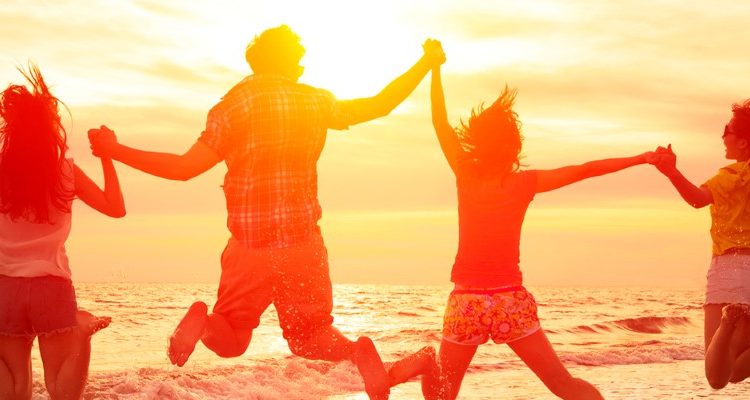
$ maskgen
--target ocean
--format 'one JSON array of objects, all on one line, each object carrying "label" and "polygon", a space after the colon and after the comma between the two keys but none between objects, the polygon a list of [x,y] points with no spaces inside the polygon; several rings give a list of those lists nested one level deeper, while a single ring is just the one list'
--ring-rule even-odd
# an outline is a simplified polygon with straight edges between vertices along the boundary
[{"label": "ocean", "polygon": [[[76,283],[80,307],[96,314],[112,316],[112,325],[93,336],[89,382],[84,397],[88,399],[366,399],[361,378],[352,364],[311,361],[291,355],[283,338],[273,306],[264,315],[247,352],[241,358],[221,359],[199,344],[187,364],[181,368],[170,365],[166,353],[168,337],[191,303],[199,298],[212,306],[217,286],[208,284]],[[573,374],[596,384],[606,399],[750,399],[750,383],[731,385],[719,392],[710,388],[703,377],[702,291],[696,290],[615,288],[608,289],[528,287],[539,303],[539,316],[551,342],[562,360]],[[335,284],[334,289],[334,324],[351,339],[364,334],[373,338],[384,361],[393,361],[426,345],[439,346],[442,316],[450,286],[403,286]],[[489,343],[480,347],[468,371],[459,395],[459,399],[556,399],[508,347]],[[41,363],[36,345],[33,351],[34,399],[48,399],[43,383]],[[414,380],[393,388],[390,399],[421,399],[419,382]]]}]

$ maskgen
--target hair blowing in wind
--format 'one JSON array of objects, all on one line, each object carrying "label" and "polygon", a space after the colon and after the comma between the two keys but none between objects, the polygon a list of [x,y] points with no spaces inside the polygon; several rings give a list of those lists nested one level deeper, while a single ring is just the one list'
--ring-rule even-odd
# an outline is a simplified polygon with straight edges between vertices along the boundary
[{"label": "hair blowing in wind", "polygon": [[52,95],[38,68],[32,64],[27,71],[19,70],[31,86],[10,84],[3,92],[0,101],[0,141],[2,145],[0,152],[0,212],[8,214],[12,219],[26,218],[34,222],[49,222],[51,206],[63,212],[69,212],[68,201],[73,194],[65,192],[62,182],[63,177],[61,170],[65,158],[67,137],[58,110],[59,100]]}]

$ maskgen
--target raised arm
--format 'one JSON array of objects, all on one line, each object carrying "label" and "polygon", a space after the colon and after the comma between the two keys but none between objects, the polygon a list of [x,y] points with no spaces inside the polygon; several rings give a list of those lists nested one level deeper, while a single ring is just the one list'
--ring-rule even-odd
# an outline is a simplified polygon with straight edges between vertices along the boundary
[{"label": "raised arm", "polygon": [[75,194],[78,198],[91,207],[100,212],[111,217],[118,218],[125,216],[126,212],[123,198],[117,174],[112,161],[110,158],[101,158],[101,162],[104,176],[104,188],[103,192],[77,165],[74,165],[74,174]]},{"label": "raised arm", "polygon": [[453,127],[449,124],[441,78],[441,69],[439,65],[432,69],[431,86],[431,99],[432,123],[434,128],[442,150],[451,168],[455,174],[458,155],[460,150],[460,144]]},{"label": "raised arm", "polygon": [[118,143],[114,132],[103,126],[99,129],[91,130],[89,135],[92,149],[95,155],[109,157],[144,172],[160,177],[173,180],[188,180],[206,171],[221,161],[220,157],[210,148],[198,140],[187,152],[181,155],[176,154],[144,151],[128,147]]},{"label": "raised arm", "polygon": [[636,165],[647,163],[649,153],[644,153],[633,157],[615,158],[592,161],[579,165],[568,166],[556,169],[548,170],[541,170],[537,171],[537,185],[536,192],[539,193],[549,191],[589,178],[615,172]]},{"label": "raised arm", "polygon": [[694,208],[701,208],[714,202],[712,194],[708,188],[704,186],[698,187],[688,180],[676,167],[676,156],[669,144],[667,148],[659,147],[655,153],[653,163],[661,173],[667,177],[683,199]]},{"label": "raised arm", "polygon": [[372,120],[387,115],[408,97],[431,69],[446,60],[438,41],[430,39],[424,43],[424,55],[408,70],[390,83],[376,95],[372,97],[356,99],[348,101],[355,119],[350,124],[356,124]]}]

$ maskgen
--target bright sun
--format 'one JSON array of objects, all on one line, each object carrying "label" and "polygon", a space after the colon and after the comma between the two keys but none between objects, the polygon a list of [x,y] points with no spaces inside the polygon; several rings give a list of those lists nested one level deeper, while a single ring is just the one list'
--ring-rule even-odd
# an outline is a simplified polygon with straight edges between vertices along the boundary
[{"label": "bright sun", "polygon": [[309,18],[289,23],[290,27],[300,35],[307,52],[301,62],[305,69],[301,82],[329,89],[339,98],[349,98],[371,96],[414,63],[421,55],[421,41],[425,39],[409,31],[407,26],[395,19],[388,9],[371,6],[364,10],[359,11],[360,17],[343,20],[328,24],[314,18]]}]

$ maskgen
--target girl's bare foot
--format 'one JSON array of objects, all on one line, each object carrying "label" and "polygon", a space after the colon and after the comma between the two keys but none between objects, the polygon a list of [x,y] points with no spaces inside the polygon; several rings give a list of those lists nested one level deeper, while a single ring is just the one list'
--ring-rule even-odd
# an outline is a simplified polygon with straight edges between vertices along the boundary
[{"label": "girl's bare foot", "polygon": [[91,336],[95,333],[102,329],[107,327],[111,321],[111,317],[99,317],[95,316],[89,312],[82,310],[78,310],[76,316],[79,328],[82,334],[86,336]]}]

